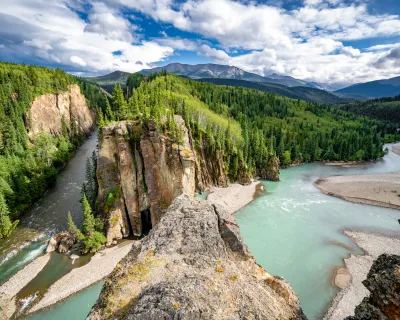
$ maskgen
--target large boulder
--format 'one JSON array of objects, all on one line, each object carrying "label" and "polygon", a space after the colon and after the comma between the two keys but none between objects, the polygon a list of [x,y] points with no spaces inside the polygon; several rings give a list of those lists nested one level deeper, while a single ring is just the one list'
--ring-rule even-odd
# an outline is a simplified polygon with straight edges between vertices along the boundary
[{"label": "large boulder", "polygon": [[282,278],[272,276],[257,264],[240,235],[238,226],[224,210],[205,201],[183,195],[175,199],[160,221],[143,240],[134,246],[129,254],[120,263],[106,281],[99,298],[88,317],[93,320],[108,319],[133,319],[137,320],[170,319],[193,320],[232,319],[280,319],[305,319],[297,296],[289,284]]}]

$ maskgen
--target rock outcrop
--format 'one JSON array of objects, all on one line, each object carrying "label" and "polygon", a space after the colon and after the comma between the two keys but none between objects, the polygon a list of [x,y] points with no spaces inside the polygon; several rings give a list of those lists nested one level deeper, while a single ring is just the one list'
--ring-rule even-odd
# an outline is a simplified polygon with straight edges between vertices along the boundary
[{"label": "rock outcrop", "polygon": [[41,132],[59,136],[62,134],[62,127],[64,122],[71,136],[79,134],[80,135],[90,133],[95,123],[95,115],[89,107],[83,94],[81,94],[78,84],[69,85],[68,91],[58,94],[46,94],[38,96],[33,102],[31,107],[26,116],[28,120],[27,127],[29,137],[32,138]]},{"label": "rock outcrop", "polygon": [[159,134],[153,121],[149,121],[145,127],[140,123],[132,121],[123,121],[103,128],[99,141],[99,156],[97,170],[97,177],[99,184],[98,202],[106,223],[106,234],[108,242],[128,236],[132,230],[133,235],[139,236],[151,226],[156,225],[174,198],[184,193],[194,197],[195,189],[195,158],[189,142],[188,132],[182,119],[176,115],[176,123],[182,127],[183,141],[179,146],[167,137]]},{"label": "rock outcrop", "polygon": [[267,163],[267,167],[266,168],[262,168],[258,170],[258,174],[261,179],[271,180],[272,181],[279,181],[280,168],[280,164],[279,160],[280,159],[275,156],[270,156]]},{"label": "rock outcrop", "polygon": [[160,221],[142,241],[136,243],[129,254],[120,262],[106,281],[99,298],[88,317],[90,320],[117,319],[151,320],[156,319],[208,320],[213,319],[306,319],[300,307],[298,298],[288,283],[283,278],[271,276],[256,263],[242,239],[238,227],[229,215],[221,208],[204,201],[182,195],[175,199]]},{"label": "rock outcrop", "polygon": [[381,320],[400,320],[400,256],[384,254],[380,256],[374,262],[368,274],[367,279],[363,281],[364,286],[370,291],[369,297],[364,298],[362,302],[355,310],[355,316],[347,317],[346,320],[368,320],[372,319]]}]

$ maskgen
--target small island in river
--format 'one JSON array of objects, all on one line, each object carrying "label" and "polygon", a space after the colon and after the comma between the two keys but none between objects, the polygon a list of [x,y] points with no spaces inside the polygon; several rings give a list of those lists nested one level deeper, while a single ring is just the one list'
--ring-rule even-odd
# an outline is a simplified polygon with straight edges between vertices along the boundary
[{"label": "small island in river", "polygon": [[328,195],[332,195],[352,202],[380,206],[396,209],[400,209],[400,172],[395,173],[364,175],[340,176],[336,176],[318,180],[314,184],[319,190]]}]

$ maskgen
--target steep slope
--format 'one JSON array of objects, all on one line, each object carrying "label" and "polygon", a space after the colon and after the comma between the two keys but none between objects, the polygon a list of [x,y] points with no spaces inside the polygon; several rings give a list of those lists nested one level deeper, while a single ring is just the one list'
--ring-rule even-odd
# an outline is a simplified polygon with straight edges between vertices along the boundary
[{"label": "steep slope", "polygon": [[385,79],[353,85],[339,90],[335,91],[335,93],[344,95],[348,96],[352,96],[365,97],[365,99],[379,98],[400,95],[400,77],[396,77],[389,79]]},{"label": "steep slope", "polygon": [[239,228],[230,216],[226,214],[222,208],[216,207],[205,201],[190,198],[183,194],[175,200],[159,223],[146,238],[134,245],[130,253],[121,262],[106,281],[99,298],[88,317],[92,320],[109,319],[180,319],[184,320],[217,319],[274,319],[278,320],[293,319],[306,319],[301,309],[297,295],[284,279],[270,275],[259,266],[249,252],[239,232]]},{"label": "steep slope", "polygon": [[314,88],[307,87],[303,86],[295,87],[289,87],[284,85],[271,83],[259,82],[254,82],[242,80],[230,79],[225,79],[205,78],[203,79],[197,79],[197,81],[203,82],[207,82],[219,85],[235,86],[239,86],[256,89],[264,92],[268,92],[278,94],[290,98],[303,100],[323,104],[336,103],[340,103],[346,101],[347,99],[338,96],[325,91]]}]

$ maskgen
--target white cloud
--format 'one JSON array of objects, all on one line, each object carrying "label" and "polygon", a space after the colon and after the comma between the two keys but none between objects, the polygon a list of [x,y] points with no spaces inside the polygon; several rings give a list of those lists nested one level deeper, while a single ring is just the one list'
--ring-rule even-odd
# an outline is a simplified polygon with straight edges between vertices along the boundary
[{"label": "white cloud", "polygon": [[71,56],[70,58],[71,62],[72,62],[78,65],[82,66],[86,66],[87,64],[83,59],[77,56]]},{"label": "white cloud", "polygon": [[354,58],[360,57],[361,53],[359,49],[356,49],[350,46],[347,47],[345,47],[341,48],[341,53],[342,53],[347,56]]},{"label": "white cloud", "polygon": [[[23,61],[35,59],[36,63],[56,63],[69,71],[91,73],[102,73],[119,69],[128,72],[134,72],[147,68],[173,54],[174,49],[168,46],[149,41],[143,41],[132,45],[133,33],[138,29],[129,23],[119,12],[116,7],[112,9],[100,3],[95,3],[89,14],[88,22],[84,21],[77,13],[71,10],[70,0],[67,7],[64,0],[47,1],[39,0],[3,0],[0,9],[0,19],[2,23],[0,30],[0,38],[7,43],[7,54]],[[80,8],[80,0],[75,0],[75,7]],[[120,51],[122,55],[113,55],[115,51]],[[143,64],[135,64],[139,60]],[[22,49],[21,44],[25,45]]]},{"label": "white cloud", "polygon": [[369,47],[365,50],[370,51],[376,51],[389,50],[399,46],[400,44],[396,43],[394,44],[389,44],[377,45]]},{"label": "white cloud", "polygon": [[127,41],[132,42],[134,39],[131,32],[136,31],[137,27],[133,25],[126,19],[122,16],[118,14],[111,9],[105,5],[101,3],[96,3],[91,14],[89,16],[90,23],[84,27],[84,31],[96,33],[104,35],[108,38],[115,40]]},{"label": "white cloud", "polygon": [[[379,43],[362,51],[347,44],[350,39],[375,39],[400,35],[400,18],[396,15],[375,15],[368,12],[367,2],[358,0],[349,5],[338,0],[304,0],[302,6],[292,11],[270,5],[278,2],[272,1],[261,4],[255,1],[211,0],[96,0],[92,2],[85,21],[76,11],[88,10],[87,0],[3,0],[0,9],[2,25],[0,37],[6,46],[2,52],[10,55],[34,57],[41,60],[54,62],[75,72],[99,73],[118,69],[131,72],[150,67],[172,55],[177,54],[174,50],[187,50],[196,52],[214,61],[238,66],[246,70],[263,74],[274,72],[312,81],[350,83],[394,76],[400,74],[400,67],[388,50],[396,48],[399,44],[383,45]],[[165,30],[171,26],[196,35],[196,39],[172,38],[163,30],[158,38],[149,39],[144,37],[146,26],[142,24],[138,12],[154,19],[156,23],[166,23]],[[113,55],[118,50],[121,55]]]},{"label": "white cloud", "polygon": [[200,52],[205,56],[213,59],[217,61],[217,62],[224,63],[230,58],[228,54],[225,51],[216,49],[211,47],[207,45],[202,45],[200,48]]},{"label": "white cloud", "polygon": [[5,47],[5,45],[4,44],[0,44],[0,49],[4,49]]},{"label": "white cloud", "polygon": [[25,40],[24,39],[23,44],[39,49],[47,51],[54,49],[52,47],[47,41],[39,39],[33,39],[31,40]]}]

